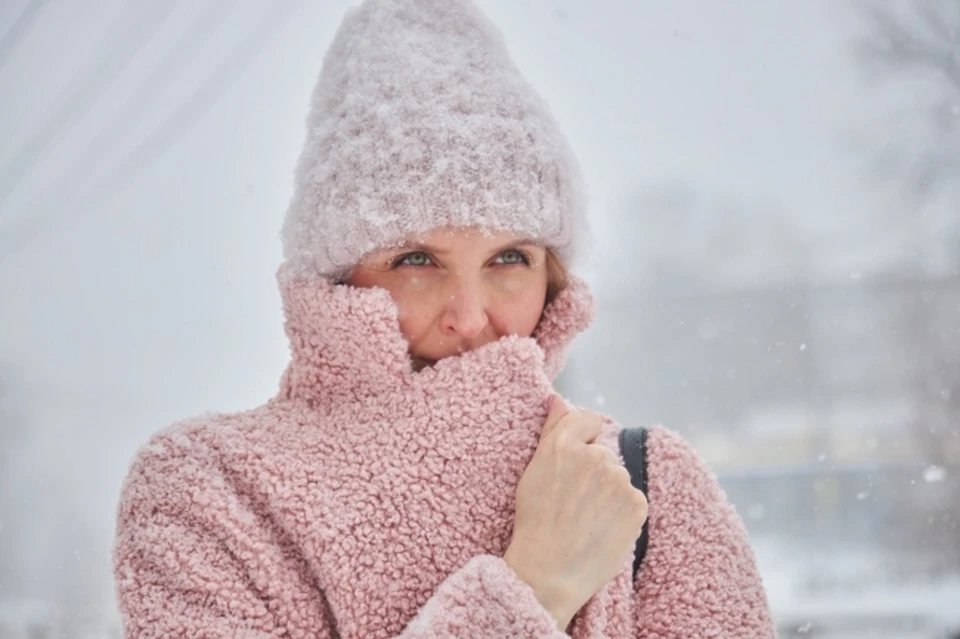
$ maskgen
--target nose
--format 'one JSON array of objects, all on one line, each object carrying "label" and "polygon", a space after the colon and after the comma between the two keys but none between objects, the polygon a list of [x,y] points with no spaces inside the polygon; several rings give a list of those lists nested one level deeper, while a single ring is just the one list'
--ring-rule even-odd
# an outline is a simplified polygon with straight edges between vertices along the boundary
[{"label": "nose", "polygon": [[441,328],[445,334],[458,337],[467,340],[475,339],[482,334],[489,321],[487,314],[485,294],[483,288],[482,283],[472,278],[458,276],[452,284],[449,294],[441,319]]}]

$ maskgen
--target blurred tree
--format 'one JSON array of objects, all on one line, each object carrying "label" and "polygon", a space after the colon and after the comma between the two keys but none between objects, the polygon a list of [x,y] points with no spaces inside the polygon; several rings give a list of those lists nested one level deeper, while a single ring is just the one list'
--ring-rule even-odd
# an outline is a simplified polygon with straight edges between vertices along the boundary
[{"label": "blurred tree", "polygon": [[[901,185],[908,198],[904,223],[926,236],[919,249],[928,251],[940,249],[953,270],[960,269],[960,217],[955,213],[960,207],[960,0],[929,1],[925,0],[891,3],[884,0],[863,0],[860,5],[864,27],[856,39],[854,49],[860,68],[875,86],[892,89],[899,105],[890,126],[883,131],[892,137],[874,149],[873,174],[882,185],[891,182]],[[874,128],[870,136],[874,141],[878,137]],[[927,239],[936,236],[933,247]]]},{"label": "blurred tree", "polygon": [[[907,197],[906,205],[898,207],[899,229],[913,236],[920,266],[914,288],[903,292],[903,312],[898,333],[911,344],[912,361],[905,362],[907,390],[914,406],[913,433],[926,467],[917,471],[923,478],[903,493],[899,510],[902,533],[898,542],[930,559],[938,569],[960,570],[960,464],[956,454],[960,446],[960,275],[960,158],[960,0],[891,2],[866,0],[860,6],[865,27],[855,42],[856,59],[870,80],[897,93],[896,125],[884,131],[892,136],[884,148],[875,149],[874,176],[882,183],[898,183]],[[939,264],[936,274],[930,272],[929,264]]]}]

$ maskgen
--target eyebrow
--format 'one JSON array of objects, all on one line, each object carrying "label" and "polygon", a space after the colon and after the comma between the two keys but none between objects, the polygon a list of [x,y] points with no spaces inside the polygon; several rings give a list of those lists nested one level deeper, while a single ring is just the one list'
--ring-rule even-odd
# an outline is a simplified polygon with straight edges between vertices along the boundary
[{"label": "eyebrow", "polygon": [[[442,256],[450,253],[450,251],[440,249],[425,243],[413,242],[397,247],[394,251],[420,251],[432,253]],[[496,253],[528,245],[537,245],[537,241],[527,238],[522,239],[509,242],[494,249],[491,253]]]}]

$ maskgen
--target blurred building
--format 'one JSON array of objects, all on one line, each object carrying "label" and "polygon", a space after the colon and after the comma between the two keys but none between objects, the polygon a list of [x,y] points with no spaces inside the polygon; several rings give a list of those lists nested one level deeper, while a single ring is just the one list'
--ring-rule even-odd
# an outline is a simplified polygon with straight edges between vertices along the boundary
[{"label": "blurred building", "polygon": [[601,301],[601,310],[584,348],[575,352],[562,382],[577,402],[612,414],[628,424],[664,423],[689,437],[720,472],[803,465],[827,459],[839,464],[960,464],[960,437],[956,436],[960,383],[960,277],[919,280],[891,278],[818,285],[699,291],[665,285],[630,298]]},{"label": "blurred building", "polygon": [[[767,534],[809,544],[812,538],[852,544],[880,544],[897,551],[890,556],[918,566],[918,554],[928,567],[960,567],[960,274],[947,268],[937,273],[888,262],[866,272],[829,272],[778,225],[742,225],[743,237],[736,237],[729,222],[712,222],[687,200],[668,208],[667,224],[648,214],[650,244],[618,254],[620,280],[600,293],[598,320],[574,351],[559,385],[577,404],[610,414],[625,426],[663,424],[686,436],[721,478],[721,483],[754,534]],[[631,238],[643,235],[627,228]]]}]

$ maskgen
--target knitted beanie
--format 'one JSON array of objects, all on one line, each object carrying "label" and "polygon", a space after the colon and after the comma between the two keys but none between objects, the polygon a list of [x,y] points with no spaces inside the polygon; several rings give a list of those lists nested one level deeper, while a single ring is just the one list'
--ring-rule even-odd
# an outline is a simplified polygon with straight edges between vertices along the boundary
[{"label": "knitted beanie", "polygon": [[568,266],[587,233],[584,197],[579,166],[543,99],[527,84],[511,60],[500,32],[467,0],[367,0],[346,15],[325,58],[310,104],[305,147],[297,165],[294,193],[281,231],[286,268],[303,275],[341,276],[371,251],[399,245],[405,240],[441,227],[477,227],[514,232],[553,248]]}]

